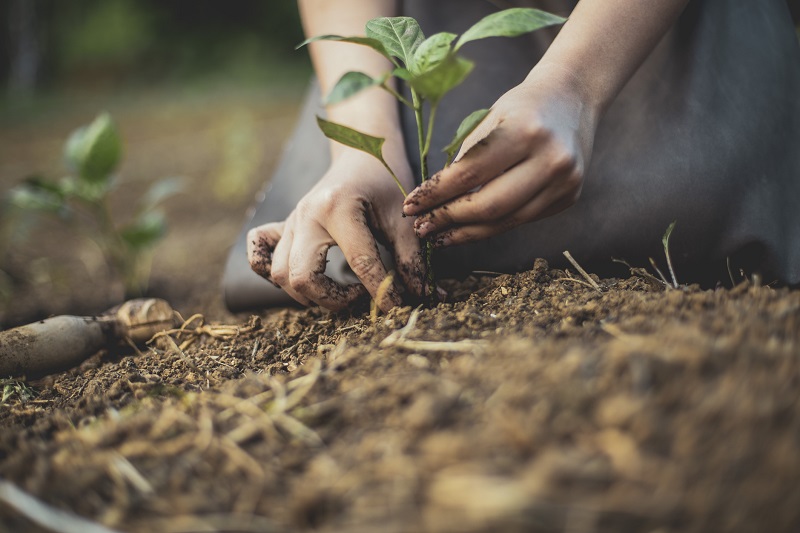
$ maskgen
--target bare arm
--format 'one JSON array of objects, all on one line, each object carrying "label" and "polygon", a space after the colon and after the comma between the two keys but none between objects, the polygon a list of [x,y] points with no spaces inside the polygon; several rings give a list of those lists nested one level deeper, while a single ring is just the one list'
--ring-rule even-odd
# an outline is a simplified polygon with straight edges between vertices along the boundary
[{"label": "bare arm", "polygon": [[418,235],[432,237],[439,246],[446,246],[486,238],[525,223],[555,214],[577,202],[583,183],[583,177],[590,160],[598,120],[633,74],[677,19],[689,0],[651,0],[643,3],[626,0],[581,0],[547,52],[522,83],[501,97],[486,120],[465,142],[458,161],[409,195],[404,206],[405,214],[418,216],[415,225]]},{"label": "bare arm", "polygon": [[[335,34],[347,36],[364,34],[366,22],[373,18],[396,15],[396,0],[298,0],[305,35],[309,37],[326,34]],[[333,121],[342,123],[370,134],[386,138],[386,148],[391,151],[402,150],[401,155],[405,157],[396,99],[385,90],[372,89],[327,109],[329,118]],[[343,74],[349,71],[361,71],[376,78],[392,69],[392,64],[370,48],[346,43],[326,42],[316,42],[309,45],[313,67],[320,83],[323,94],[327,94]],[[331,141],[332,156],[336,157],[344,151],[351,150]]]},{"label": "bare arm", "polygon": [[689,0],[652,0],[645,2],[632,2],[628,0],[582,0],[575,8],[569,19],[545,55],[531,74],[535,76],[538,69],[559,68],[569,73],[580,86],[587,102],[602,111],[610,104],[625,84],[674,23]]},{"label": "bare arm", "polygon": [[[300,201],[286,220],[252,229],[248,236],[248,255],[253,270],[285,290],[291,297],[306,305],[317,304],[330,309],[343,309],[368,292],[383,310],[387,310],[402,301],[403,288],[419,296],[423,287],[418,273],[419,245],[410,220],[401,216],[402,197],[387,170],[371,156],[331,142],[331,166],[317,183]],[[383,148],[384,158],[407,189],[413,187],[413,176],[406,157],[396,100],[380,88],[373,88],[328,109],[328,118],[369,134],[386,138]],[[309,37],[323,34],[362,35],[367,21],[377,17],[394,15],[395,0],[300,0],[299,5],[305,31]],[[335,42],[315,42],[310,45],[310,53],[323,93],[328,93],[345,71],[356,70],[376,77],[390,70],[392,64],[370,48]],[[340,247],[349,265],[362,284],[343,286],[324,275],[328,248],[334,245]],[[393,252],[399,275],[388,291],[379,289],[388,272],[378,253],[378,241]]]}]

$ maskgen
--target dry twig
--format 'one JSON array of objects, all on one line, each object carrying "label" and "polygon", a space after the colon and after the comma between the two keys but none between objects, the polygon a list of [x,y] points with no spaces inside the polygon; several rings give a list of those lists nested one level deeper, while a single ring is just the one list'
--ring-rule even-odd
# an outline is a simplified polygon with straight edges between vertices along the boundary
[{"label": "dry twig", "polygon": [[86,519],[65,511],[53,508],[8,482],[0,479],[0,500],[30,521],[45,529],[62,533],[117,533],[116,531]]},{"label": "dry twig", "polygon": [[649,258],[651,265],[658,274],[661,280],[666,287],[670,289],[674,288],[669,282],[653,258]]},{"label": "dry twig", "polygon": [[573,257],[569,251],[564,251],[563,254],[570,262],[576,269],[587,281],[592,288],[599,292],[602,292],[602,290],[598,283],[587,273]]},{"label": "dry twig", "polygon": [[428,341],[407,339],[408,334],[412,331],[416,324],[420,309],[416,308],[412,313],[406,325],[402,328],[393,332],[380,343],[380,347],[384,348],[389,347],[397,347],[417,351],[467,352],[481,352],[485,351],[486,343],[469,339],[465,339],[460,341]]}]

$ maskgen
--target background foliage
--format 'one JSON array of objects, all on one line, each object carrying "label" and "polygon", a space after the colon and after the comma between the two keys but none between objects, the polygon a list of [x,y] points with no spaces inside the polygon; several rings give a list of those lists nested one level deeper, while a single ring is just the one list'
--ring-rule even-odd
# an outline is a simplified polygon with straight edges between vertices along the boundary
[{"label": "background foliage", "polygon": [[149,293],[168,299],[178,308],[205,309],[208,317],[222,311],[218,285],[225,258],[240,229],[248,206],[271,174],[286,137],[291,131],[310,71],[307,55],[293,49],[303,39],[295,2],[291,0],[0,0],[0,327],[25,323],[54,314],[94,314],[119,302],[123,295],[98,246],[55,217],[9,216],[14,189],[38,177],[64,176],[63,143],[73,130],[105,111],[113,116],[123,142],[123,157],[114,173],[115,189],[108,206],[117,222],[136,220],[139,200],[164,177],[179,177],[185,188],[162,205],[169,230],[153,252]]},{"label": "background foliage", "polygon": [[0,81],[12,91],[25,91],[35,87],[50,87],[61,82],[84,83],[99,79],[115,78],[119,82],[163,80],[183,80],[212,72],[216,74],[264,76],[263,64],[304,63],[303,54],[292,54],[293,48],[302,38],[295,1],[233,0],[222,2],[211,0],[79,0],[4,0],[0,5]]}]

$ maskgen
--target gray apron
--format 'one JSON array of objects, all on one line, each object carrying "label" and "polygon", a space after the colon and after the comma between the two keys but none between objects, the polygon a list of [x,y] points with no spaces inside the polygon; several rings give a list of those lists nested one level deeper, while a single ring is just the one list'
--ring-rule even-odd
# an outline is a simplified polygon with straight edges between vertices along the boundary
[{"label": "gray apron", "polygon": [[[648,265],[648,257],[663,259],[661,237],[672,220],[678,221],[669,246],[679,281],[711,284],[728,278],[728,263],[734,272],[759,273],[767,280],[800,285],[800,49],[785,0],[693,0],[673,27],[619,94],[598,125],[592,158],[578,203],[554,217],[526,224],[491,239],[438,251],[435,264],[439,277],[459,277],[473,270],[512,272],[530,269],[535,258],[543,257],[555,266],[566,266],[562,252],[567,249],[587,270],[603,275],[625,274],[611,258],[621,258],[638,267]],[[312,87],[295,131],[278,168],[230,253],[223,281],[226,303],[232,311],[287,304],[292,299],[250,271],[246,256],[246,229],[285,218],[329,166],[327,140],[318,132],[313,115],[321,113],[318,90]],[[463,52],[478,64],[466,83],[447,96],[440,108],[432,147],[444,147],[462,118],[475,109],[490,106],[500,95],[521,82],[545,51],[557,31],[545,30],[526,37],[489,39],[465,45]],[[427,35],[442,31],[461,33],[478,19],[500,8],[529,5],[567,16],[576,3],[567,1],[404,0],[403,13],[418,19]],[[354,281],[338,249],[331,250],[328,274],[344,281]],[[416,147],[414,116],[404,110],[402,117],[407,146]],[[429,168],[441,168],[444,156],[433,149]],[[411,166],[419,167],[418,157],[410,153]]]}]

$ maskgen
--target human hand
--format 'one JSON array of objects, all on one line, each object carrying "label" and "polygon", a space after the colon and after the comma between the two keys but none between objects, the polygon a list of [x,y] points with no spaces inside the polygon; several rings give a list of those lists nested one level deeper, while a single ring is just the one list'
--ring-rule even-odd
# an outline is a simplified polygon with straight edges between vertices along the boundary
[{"label": "human hand", "polygon": [[580,94],[566,73],[548,70],[546,74],[534,72],[520,85],[506,93],[495,103],[486,119],[466,140],[454,164],[438,173],[408,195],[403,208],[405,215],[417,216],[414,226],[418,236],[431,238],[435,246],[441,247],[483,239],[509,230],[516,226],[558,213],[576,202],[581,192],[584,172],[590,159],[598,112]]},{"label": "human hand", "polygon": [[[309,193],[304,196],[286,220],[257,227],[248,232],[248,258],[254,271],[283,289],[293,298],[304,305],[318,305],[333,310],[344,309],[369,292],[384,312],[401,303],[401,288],[397,280],[379,295],[379,287],[388,274],[379,256],[377,242],[384,244],[394,255],[400,280],[415,297],[422,294],[420,247],[410,219],[401,216],[402,196],[395,183],[381,163],[365,154],[348,149],[335,158],[328,171]],[[351,269],[363,284],[341,285],[324,274],[328,249],[334,245],[339,245]],[[408,189],[413,185],[412,174],[404,155],[388,158],[398,177]]]}]

